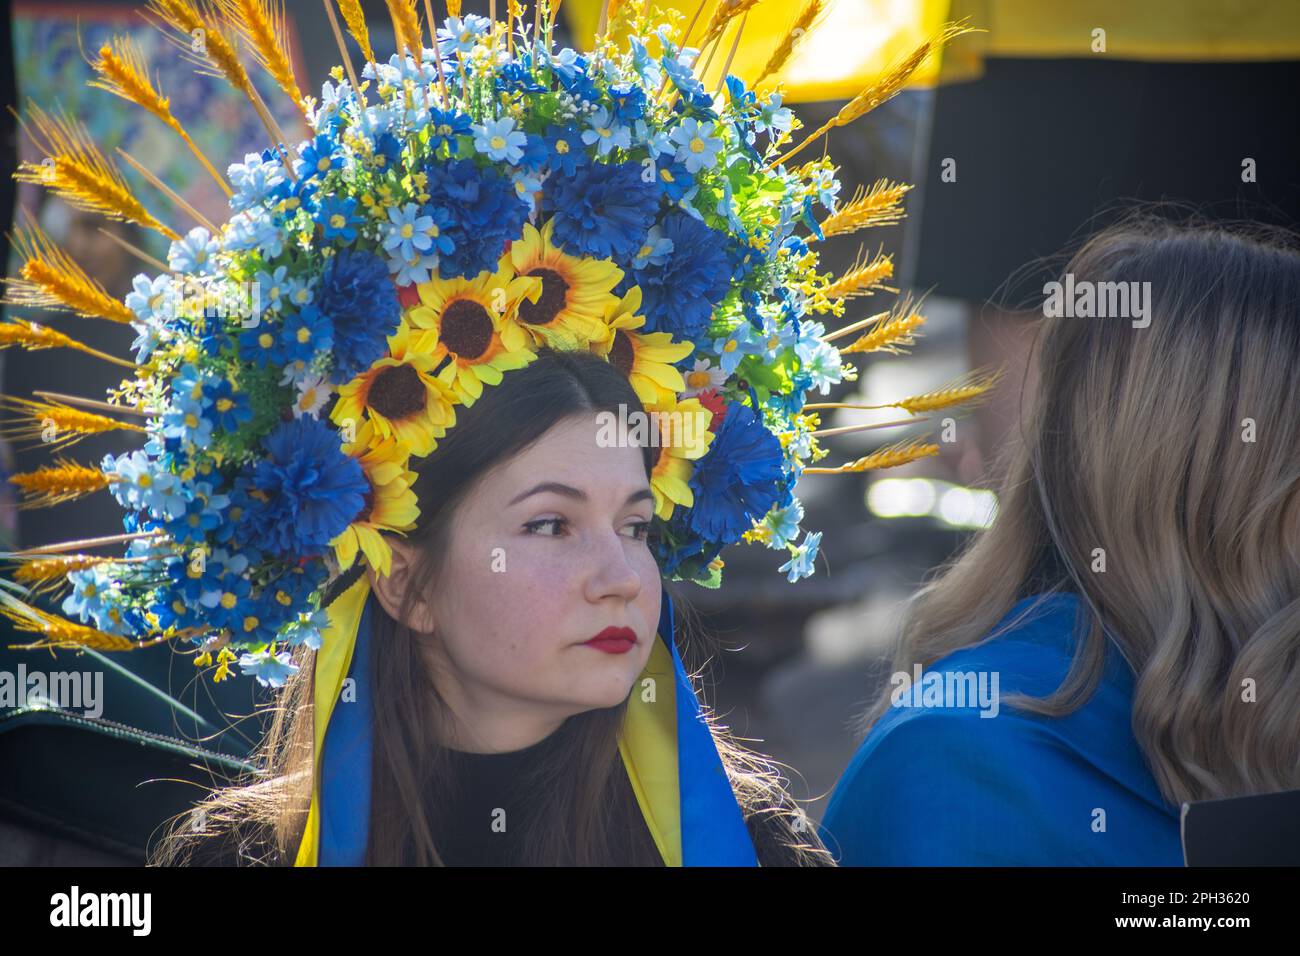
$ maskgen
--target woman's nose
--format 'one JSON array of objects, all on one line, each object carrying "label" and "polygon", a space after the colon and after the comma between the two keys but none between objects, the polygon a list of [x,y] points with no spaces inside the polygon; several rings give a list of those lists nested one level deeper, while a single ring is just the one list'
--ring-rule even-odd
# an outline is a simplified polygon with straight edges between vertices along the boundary
[{"label": "woman's nose", "polygon": [[589,601],[598,602],[612,596],[631,601],[639,595],[642,586],[640,574],[629,559],[627,543],[628,539],[611,530],[598,536],[590,544],[587,550],[586,596]]}]

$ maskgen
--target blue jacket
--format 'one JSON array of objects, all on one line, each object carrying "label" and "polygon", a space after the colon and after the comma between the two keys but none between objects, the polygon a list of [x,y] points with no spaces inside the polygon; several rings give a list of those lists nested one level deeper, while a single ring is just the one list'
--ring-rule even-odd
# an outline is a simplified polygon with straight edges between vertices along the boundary
[{"label": "blue jacket", "polygon": [[[924,670],[922,683],[896,695],[895,705],[875,723],[836,786],[821,826],[822,839],[843,866],[1129,865],[1183,866],[1178,809],[1164,801],[1130,728],[1134,674],[1109,639],[1104,677],[1085,705],[1062,718],[1049,718],[970,698],[962,702],[955,689],[976,687],[974,679],[957,682],[950,675],[972,673],[991,694],[995,674],[998,694],[1048,695],[1060,685],[1072,660],[1078,599],[1070,593],[1031,596],[1015,604],[1004,622],[1039,601],[1028,620],[991,640],[953,652]],[[940,678],[951,688],[943,707],[933,695]]]}]

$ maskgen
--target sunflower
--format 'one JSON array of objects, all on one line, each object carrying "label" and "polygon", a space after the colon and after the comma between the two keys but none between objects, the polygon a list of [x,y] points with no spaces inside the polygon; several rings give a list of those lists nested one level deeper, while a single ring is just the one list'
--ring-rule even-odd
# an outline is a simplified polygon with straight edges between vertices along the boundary
[{"label": "sunflower", "polygon": [[541,293],[535,300],[521,302],[514,319],[528,334],[534,343],[560,349],[585,349],[610,337],[610,332],[604,321],[606,310],[617,300],[611,291],[623,279],[623,271],[608,259],[582,258],[569,255],[552,242],[554,220],[548,220],[540,231],[531,224],[524,224],[522,237],[514,241],[506,255],[518,276],[536,277],[541,280]]},{"label": "sunflower", "polygon": [[504,371],[521,368],[535,359],[528,337],[511,318],[523,300],[540,292],[540,284],[534,279],[516,277],[509,267],[508,257],[503,256],[495,273],[484,271],[475,278],[438,278],[417,286],[421,302],[407,311],[407,320],[420,331],[415,351],[431,356],[435,368],[449,358],[437,376],[467,407],[482,394],[483,385],[499,385]]},{"label": "sunflower", "polygon": [[415,346],[421,336],[404,318],[393,335],[388,337],[389,353],[376,361],[367,370],[339,389],[339,397],[329,417],[340,426],[349,419],[355,424],[362,421],[363,415],[374,423],[375,438],[385,438],[394,435],[408,446],[412,454],[422,457],[430,453],[438,440],[455,424],[456,393],[433,374],[437,358]]},{"label": "sunflower", "polygon": [[653,449],[655,459],[650,480],[655,502],[655,514],[666,521],[670,518],[675,504],[688,508],[694,505],[694,495],[688,483],[694,470],[693,462],[705,454],[714,438],[709,428],[712,414],[695,399],[677,400],[676,396],[669,396],[648,409],[659,447]]},{"label": "sunflower", "polygon": [[411,453],[409,447],[394,435],[378,436],[375,421],[367,419],[356,432],[356,442],[343,445],[343,451],[359,462],[371,488],[365,497],[365,507],[346,529],[331,541],[341,570],[350,569],[360,549],[372,569],[385,576],[391,572],[392,549],[381,533],[385,531],[403,533],[413,529],[420,512],[412,486],[417,476],[407,467]]},{"label": "sunflower", "polygon": [[671,334],[666,332],[636,332],[647,320],[640,314],[641,294],[639,287],[633,285],[622,298],[614,300],[605,310],[605,322],[611,333],[609,338],[592,344],[591,350],[605,358],[628,377],[643,404],[650,405],[669,400],[687,388],[680,371],[672,366],[691,353],[695,345],[688,342],[673,342]]}]

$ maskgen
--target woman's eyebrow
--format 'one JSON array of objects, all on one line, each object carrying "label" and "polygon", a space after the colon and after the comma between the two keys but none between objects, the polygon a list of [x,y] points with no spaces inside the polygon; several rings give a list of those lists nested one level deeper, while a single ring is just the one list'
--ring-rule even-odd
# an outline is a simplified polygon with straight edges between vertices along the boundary
[{"label": "woman's eyebrow", "polygon": [[[588,496],[581,490],[559,482],[549,481],[540,483],[511,500],[507,506],[512,506],[536,494],[549,492],[580,501],[588,501]],[[629,505],[644,500],[653,500],[653,493],[650,488],[644,487],[631,494],[625,503]]]}]

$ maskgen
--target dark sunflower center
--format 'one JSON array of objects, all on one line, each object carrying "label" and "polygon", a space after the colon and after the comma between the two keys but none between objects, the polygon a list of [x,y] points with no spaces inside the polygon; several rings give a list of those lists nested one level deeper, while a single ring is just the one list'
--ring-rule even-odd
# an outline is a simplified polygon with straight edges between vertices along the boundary
[{"label": "dark sunflower center", "polygon": [[363,522],[369,520],[374,506],[374,492],[372,487],[367,490],[364,496],[364,507],[360,514],[352,520],[357,523]]},{"label": "dark sunflower center", "polygon": [[407,364],[383,368],[372,381],[367,398],[368,405],[381,415],[391,420],[401,420],[422,410],[426,400],[426,387],[415,369]]},{"label": "dark sunflower center", "polygon": [[542,278],[542,291],[536,304],[524,299],[519,306],[520,319],[528,324],[545,325],[551,322],[566,307],[568,284],[556,271],[545,268],[537,268],[530,271],[527,275]]},{"label": "dark sunflower center", "polygon": [[476,301],[458,298],[445,308],[440,325],[440,340],[449,350],[462,359],[476,359],[486,352],[491,342],[493,331],[493,323],[485,307]]},{"label": "dark sunflower center", "polygon": [[607,360],[626,376],[630,376],[634,363],[634,351],[630,337],[620,329],[615,334]]}]

